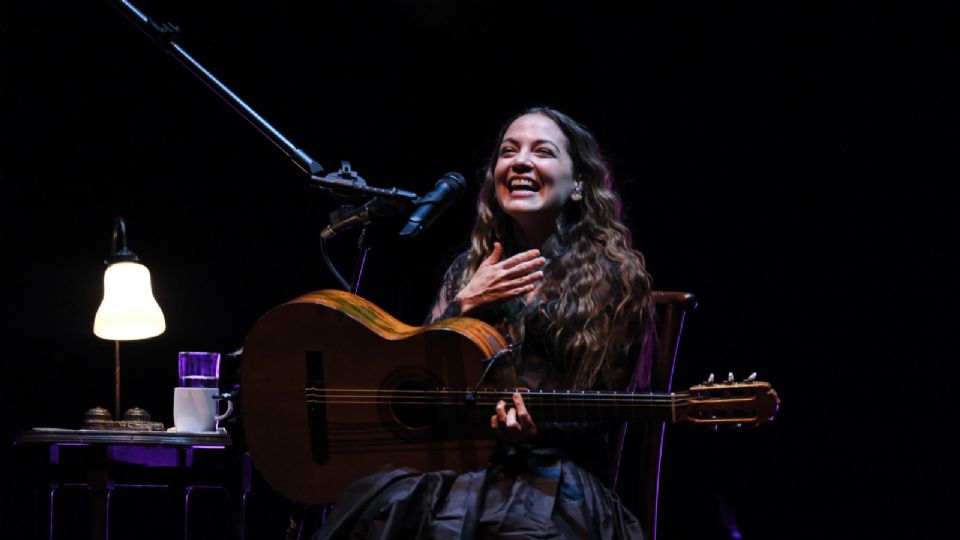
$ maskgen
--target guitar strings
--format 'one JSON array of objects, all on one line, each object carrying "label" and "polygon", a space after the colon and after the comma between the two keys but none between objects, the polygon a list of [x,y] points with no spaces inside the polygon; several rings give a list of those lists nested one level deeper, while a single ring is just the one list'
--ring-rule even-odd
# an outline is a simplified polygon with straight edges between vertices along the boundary
[{"label": "guitar strings", "polygon": [[507,399],[515,392],[536,400],[544,400],[557,399],[573,401],[597,400],[615,402],[663,401],[668,402],[680,402],[685,400],[708,399],[713,401],[724,399],[755,399],[757,395],[751,392],[730,395],[723,397],[703,397],[687,392],[679,392],[671,394],[605,392],[601,391],[541,391],[519,390],[482,390],[478,392],[463,390],[416,390],[394,389],[352,389],[305,387],[306,392],[319,395],[330,394],[336,397],[355,397],[360,398],[372,396],[379,397],[385,395],[398,400],[410,397],[434,396],[443,399],[453,397],[465,400],[475,396],[492,397]]},{"label": "guitar strings", "polygon": [[[341,396],[332,398],[307,394],[313,403],[390,403],[398,405],[410,405],[414,404],[431,405],[465,405],[469,406],[486,405],[494,405],[502,400],[475,400],[458,399],[454,400],[434,399],[428,399],[411,397],[404,399],[391,399],[387,397],[378,398]],[[526,403],[527,407],[560,407],[569,406],[602,407],[669,406],[689,403],[694,400],[685,400],[671,401],[643,401],[639,400],[627,401],[586,400],[580,401],[531,401]],[[730,401],[733,403],[754,401],[752,400],[743,399]]]},{"label": "guitar strings", "polygon": [[[336,389],[321,389],[310,386],[305,394],[311,403],[322,404],[367,404],[390,403],[397,405],[454,405],[493,406],[501,398],[510,399],[502,391],[480,391],[476,397],[466,391],[444,390],[437,391],[415,390]],[[609,408],[641,406],[669,406],[689,403],[692,398],[686,394],[665,395],[623,394],[603,394],[563,391],[565,392],[523,392],[530,400],[528,407],[536,409],[545,407],[562,408],[566,406],[573,406],[591,408]]]},{"label": "guitar strings", "polygon": [[[410,397],[422,398],[432,396],[442,400],[451,397],[468,400],[468,396],[475,397],[509,397],[513,393],[498,391],[481,391],[476,394],[460,391],[376,390],[322,389],[314,387],[306,387],[306,392],[321,395],[327,394],[336,397],[354,397],[358,398],[388,396],[395,399],[404,399]],[[568,392],[555,393],[551,392],[521,392],[521,395],[538,400],[560,399],[574,401],[586,401],[590,400],[635,402],[636,401],[675,401],[689,398],[688,394],[663,395],[635,394],[599,394]]]},{"label": "guitar strings", "polygon": [[[510,397],[501,391],[480,391],[478,400],[469,392],[457,390],[441,390],[437,391],[421,390],[332,389],[308,387],[306,391],[307,402],[313,404],[350,405],[392,404],[398,406],[412,405],[433,406],[455,406],[492,407],[502,398],[508,402]],[[701,401],[700,397],[686,393],[679,393],[674,395],[570,392],[536,392],[526,391],[522,393],[532,399],[526,406],[534,410],[573,408],[614,410],[638,407],[667,408]],[[756,401],[757,396],[749,394],[709,399],[713,404],[740,405],[750,405]]]},{"label": "guitar strings", "polygon": [[[510,390],[481,390],[475,394],[471,391],[461,390],[415,390],[393,389],[388,390],[378,389],[351,389],[304,387],[309,392],[335,394],[358,397],[372,395],[387,395],[395,397],[402,397],[411,395],[420,396],[435,396],[442,397],[453,396],[465,399],[467,395],[475,396],[508,396],[515,392]],[[558,397],[564,399],[596,399],[619,400],[635,400],[639,399],[668,401],[690,397],[690,393],[662,394],[639,394],[586,391],[518,391],[524,396],[529,396],[538,399],[548,399],[552,397]]]}]

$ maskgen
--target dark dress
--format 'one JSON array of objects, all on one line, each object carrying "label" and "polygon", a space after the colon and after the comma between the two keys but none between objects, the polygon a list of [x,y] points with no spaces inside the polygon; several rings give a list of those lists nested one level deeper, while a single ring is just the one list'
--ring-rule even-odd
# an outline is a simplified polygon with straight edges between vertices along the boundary
[{"label": "dark dress", "polygon": [[[537,422],[538,436],[523,444],[499,442],[489,465],[483,469],[458,475],[452,471],[422,472],[405,469],[392,469],[363,477],[346,490],[331,512],[326,524],[312,539],[402,539],[413,538],[450,539],[524,538],[549,539],[556,538],[643,539],[639,521],[600,480],[609,478],[613,446],[619,426],[592,424],[549,424]],[[489,322],[512,343],[522,343],[516,369],[522,386],[532,389],[556,389],[560,378],[546,359],[551,358],[549,341],[544,339],[546,329],[533,306],[516,299],[473,310],[468,316]],[[427,322],[460,315],[460,308],[455,299],[466,262],[466,252],[452,263]],[[628,362],[623,359],[625,374]]]}]

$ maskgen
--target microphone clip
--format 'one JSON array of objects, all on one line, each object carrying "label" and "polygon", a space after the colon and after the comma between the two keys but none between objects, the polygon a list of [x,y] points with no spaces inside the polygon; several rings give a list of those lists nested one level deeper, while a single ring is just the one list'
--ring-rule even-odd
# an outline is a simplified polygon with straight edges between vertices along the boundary
[{"label": "microphone clip", "polygon": [[330,213],[330,224],[321,233],[322,240],[328,240],[342,232],[360,226],[365,227],[376,220],[384,220],[394,216],[406,206],[396,200],[374,197],[358,207],[345,205]]},{"label": "microphone clip", "polygon": [[412,192],[395,188],[388,189],[371,186],[351,168],[349,161],[342,160],[340,169],[336,172],[321,176],[311,175],[312,187],[348,197],[370,196],[392,200],[402,204],[409,204],[418,199],[417,195]]},{"label": "microphone clip", "polygon": [[338,171],[329,173],[323,177],[324,179],[342,186],[344,182],[348,182],[353,186],[359,188],[363,188],[367,187],[367,182],[356,171],[352,169],[350,162],[342,159],[340,168]]}]

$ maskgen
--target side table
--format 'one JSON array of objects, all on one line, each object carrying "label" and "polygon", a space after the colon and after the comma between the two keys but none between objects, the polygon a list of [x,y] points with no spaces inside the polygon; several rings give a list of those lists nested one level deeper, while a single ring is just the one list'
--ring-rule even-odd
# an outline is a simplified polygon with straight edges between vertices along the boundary
[{"label": "side table", "polygon": [[[90,539],[110,540],[111,526],[119,517],[111,514],[111,499],[119,490],[146,489],[166,489],[182,502],[178,508],[167,508],[151,513],[151,517],[176,530],[182,530],[184,540],[191,539],[191,494],[198,490],[216,489],[225,492],[230,512],[226,515],[207,516],[203,519],[217,519],[222,528],[219,537],[243,539],[247,496],[250,490],[251,464],[248,454],[234,451],[230,437],[225,431],[201,434],[160,432],[73,430],[42,428],[22,432],[14,442],[18,468],[46,501],[39,503],[47,524],[41,527],[46,538],[77,537],[76,531],[56,531],[59,492],[65,487],[87,488],[92,496]],[[148,520],[142,524],[146,533],[159,522]]]}]

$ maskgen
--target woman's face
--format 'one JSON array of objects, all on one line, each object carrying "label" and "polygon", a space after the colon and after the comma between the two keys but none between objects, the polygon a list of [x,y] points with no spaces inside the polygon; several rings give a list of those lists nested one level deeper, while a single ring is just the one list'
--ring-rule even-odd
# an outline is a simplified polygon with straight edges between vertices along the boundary
[{"label": "woman's face", "polygon": [[576,187],[572,160],[567,151],[568,141],[557,124],[550,118],[541,114],[528,114],[517,119],[508,128],[500,144],[498,157],[494,171],[495,191],[498,203],[505,213],[520,225],[549,226],[556,218]]}]

